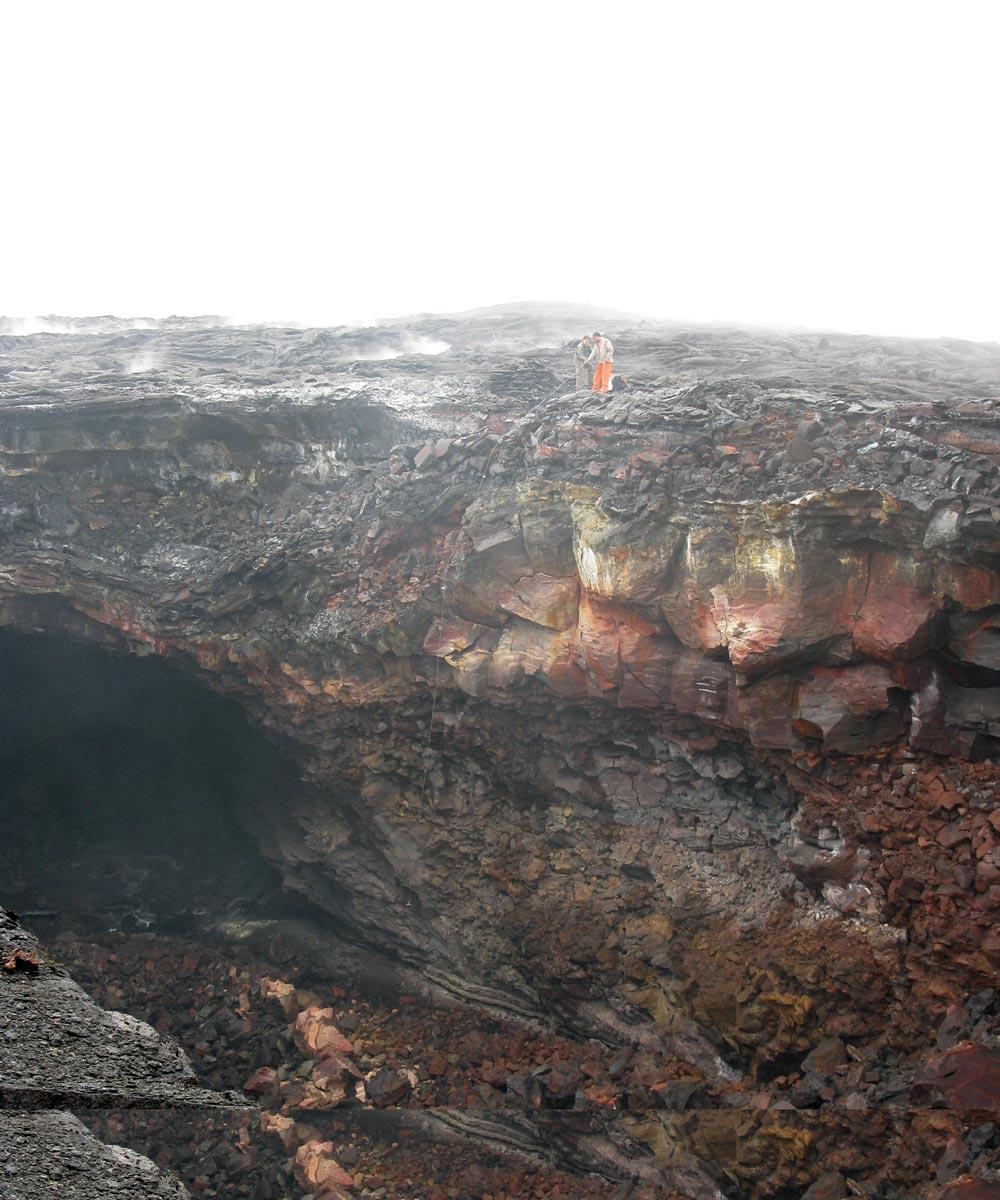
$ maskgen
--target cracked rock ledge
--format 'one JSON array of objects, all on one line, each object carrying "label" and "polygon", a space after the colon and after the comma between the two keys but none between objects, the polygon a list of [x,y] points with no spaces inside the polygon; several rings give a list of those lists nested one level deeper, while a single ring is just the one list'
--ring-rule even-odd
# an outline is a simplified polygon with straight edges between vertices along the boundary
[{"label": "cracked rock ledge", "polygon": [[[241,329],[177,320],[139,330],[108,321],[57,336],[0,337],[0,624],[22,634],[68,637],[116,653],[158,658],[231,699],[296,762],[303,786],[240,808],[235,819],[309,913],[310,938],[329,930],[390,959],[452,997],[578,1038],[675,1055],[693,1089],[652,1089],[560,1120],[569,1158],[604,1139],[606,1173],[685,1196],[998,1196],[1000,822],[996,769],[1000,729],[1000,346],[672,326],[603,318],[628,384],[605,399],[574,392],[564,377],[582,315],[514,308],[358,330]],[[123,1051],[77,1067],[92,1095],[122,1089],[122,1104],[191,1096],[184,1070],[139,1031],[90,1009],[79,1027]],[[3,1083],[5,1103],[84,1085],[45,1076],[47,1024]],[[46,967],[35,980],[12,971],[3,989],[43,988],[54,1005],[72,986]],[[505,1083],[488,1120],[534,1122]]]}]

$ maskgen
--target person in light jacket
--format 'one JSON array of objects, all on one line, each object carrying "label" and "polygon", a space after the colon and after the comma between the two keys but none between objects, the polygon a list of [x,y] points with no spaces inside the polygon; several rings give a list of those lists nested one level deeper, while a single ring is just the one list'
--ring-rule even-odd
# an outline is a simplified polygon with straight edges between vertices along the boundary
[{"label": "person in light jacket", "polygon": [[574,356],[576,390],[586,390],[591,387],[593,372],[588,364],[588,360],[592,347],[592,340],[589,335],[585,335],[576,346]]},{"label": "person in light jacket", "polygon": [[613,367],[613,346],[610,340],[597,331],[593,335],[593,347],[586,361],[588,365],[594,365],[594,376],[592,386],[592,391],[604,394],[608,393]]}]

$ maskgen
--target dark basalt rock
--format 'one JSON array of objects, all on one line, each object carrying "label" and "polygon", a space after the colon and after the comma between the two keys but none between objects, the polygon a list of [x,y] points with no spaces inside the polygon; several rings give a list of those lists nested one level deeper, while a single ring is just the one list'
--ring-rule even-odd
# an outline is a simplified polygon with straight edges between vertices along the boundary
[{"label": "dark basalt rock", "polygon": [[378,1108],[384,1108],[397,1104],[410,1093],[411,1083],[402,1073],[388,1068],[382,1068],[372,1073],[371,1077],[365,1080],[365,1093],[368,1100]]},{"label": "dark basalt rock", "polygon": [[[40,951],[36,937],[21,927],[13,914],[0,912],[0,1030],[0,1108],[105,1107],[222,1107],[244,1104],[242,1096],[218,1094],[199,1087],[194,1071],[180,1049],[145,1024],[125,1014],[102,1011],[71,978]],[[17,960],[25,966],[12,969],[7,966]]]},{"label": "dark basalt rock", "polygon": [[102,1010],[57,966],[47,960],[37,941],[9,912],[0,911],[0,1182],[0,1194],[9,1200],[38,1200],[56,1195],[74,1200],[102,1200],[110,1195],[132,1198],[168,1197],[179,1200],[188,1194],[180,1184],[164,1175],[154,1163],[124,1148],[101,1145],[77,1118],[61,1110],[68,1107],[109,1108],[223,1109],[247,1105],[238,1093],[218,1093],[199,1087],[194,1071],[180,1049],[146,1024],[126,1014]]},{"label": "dark basalt rock", "polygon": [[[664,1165],[692,1151],[721,1183],[754,1195],[874,1178],[886,1153],[913,1184],[908,1146],[937,1161],[968,1116],[939,1089],[940,1125],[908,1117],[933,1095],[924,1060],[949,1009],[990,985],[1000,964],[1000,826],[995,815],[1000,683],[994,643],[1000,604],[1000,347],[678,327],[600,317],[629,385],[601,398],[571,392],[571,343],[596,315],[521,308],[352,330],[237,329],[201,322],[75,327],[70,333],[0,340],[0,623],[169,660],[234,698],[295,757],[311,788],[267,807],[248,805],[238,818],[313,911],[463,997],[625,1043],[669,1044],[718,1080],[729,1098],[629,1125]],[[969,1044],[988,1047],[999,1022],[990,1011]],[[845,1062],[826,1061],[834,1039],[845,1045]],[[637,1106],[659,1094],[637,1080]]]},{"label": "dark basalt rock", "polygon": [[78,1118],[67,1112],[7,1112],[0,1110],[0,1194],[9,1200],[50,1200],[54,1195],[63,1200],[167,1200],[186,1200],[189,1194],[178,1182],[164,1175],[152,1161],[124,1147],[104,1145],[91,1134]]}]

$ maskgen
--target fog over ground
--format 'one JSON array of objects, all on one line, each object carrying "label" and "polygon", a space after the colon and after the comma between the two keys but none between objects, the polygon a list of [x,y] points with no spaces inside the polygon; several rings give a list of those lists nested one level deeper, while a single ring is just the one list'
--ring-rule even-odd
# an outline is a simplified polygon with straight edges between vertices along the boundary
[{"label": "fog over ground", "polygon": [[217,312],[239,319],[337,323],[527,299],[573,300],[665,317],[1000,340],[995,61],[1000,10],[989,2],[742,3],[554,2],[374,4],[125,2],[41,3],[5,9],[0,92],[5,117],[0,314],[23,317],[46,313],[144,315]]}]

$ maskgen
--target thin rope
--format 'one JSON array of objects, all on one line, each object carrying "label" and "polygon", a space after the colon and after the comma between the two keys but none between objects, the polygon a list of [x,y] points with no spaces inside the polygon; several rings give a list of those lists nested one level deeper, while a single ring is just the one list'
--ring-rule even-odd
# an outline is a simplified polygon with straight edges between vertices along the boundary
[{"label": "thin rope", "polygon": [[[432,704],[427,735],[423,750],[424,768],[419,801],[419,807],[423,810],[430,767],[430,755],[439,689],[440,656],[435,655],[435,666],[432,684]],[[457,538],[441,576],[441,603],[438,623],[443,624],[445,613],[447,592],[446,588],[447,578],[457,551]],[[497,441],[490,451],[479,482],[468,508],[475,503],[482,491],[488,471],[499,444]]]}]

